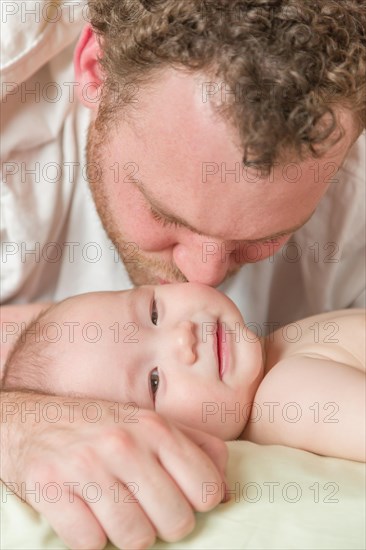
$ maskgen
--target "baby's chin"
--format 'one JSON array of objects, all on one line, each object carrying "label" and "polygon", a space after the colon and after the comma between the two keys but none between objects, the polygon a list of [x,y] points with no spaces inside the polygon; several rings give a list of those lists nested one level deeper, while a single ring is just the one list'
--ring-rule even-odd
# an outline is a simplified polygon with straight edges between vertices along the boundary
[{"label": "baby's chin", "polygon": [[238,402],[236,404],[226,409],[226,419],[225,416],[225,411],[221,410],[218,411],[210,417],[206,423],[202,421],[199,425],[197,424],[190,426],[190,427],[201,430],[224,441],[230,441],[238,439],[243,432],[246,426],[248,418],[247,415],[247,409],[249,409],[249,415],[251,407],[244,406]]},{"label": "baby's chin", "polygon": [[227,433],[223,434],[224,435],[220,438],[226,441],[231,441],[235,440],[240,439],[240,437],[244,431],[247,423],[243,422],[240,426],[236,426],[231,429],[229,429]]}]

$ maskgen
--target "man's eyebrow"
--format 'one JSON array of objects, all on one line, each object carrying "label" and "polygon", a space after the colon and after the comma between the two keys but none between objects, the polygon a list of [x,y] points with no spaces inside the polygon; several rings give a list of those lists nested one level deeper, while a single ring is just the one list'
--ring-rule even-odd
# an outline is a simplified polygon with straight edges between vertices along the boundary
[{"label": "man's eyebrow", "polygon": [[[163,218],[168,222],[173,223],[186,228],[196,234],[219,240],[223,240],[221,236],[209,235],[201,232],[182,218],[167,211],[165,207],[159,202],[159,200],[151,196],[147,191],[144,185],[141,181],[134,181],[135,184],[152,208]],[[274,239],[286,235],[294,233],[309,221],[315,212],[315,209],[306,220],[289,229],[285,230],[263,237],[255,239],[223,239],[226,240],[241,240],[250,243],[255,243]]]}]

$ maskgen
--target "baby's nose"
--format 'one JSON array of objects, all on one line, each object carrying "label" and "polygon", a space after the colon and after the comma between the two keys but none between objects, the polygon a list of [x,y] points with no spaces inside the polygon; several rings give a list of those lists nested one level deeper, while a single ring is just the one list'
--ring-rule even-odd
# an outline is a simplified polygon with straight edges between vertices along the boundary
[{"label": "baby's nose", "polygon": [[179,324],[175,335],[178,354],[179,359],[185,364],[192,365],[196,361],[197,353],[197,339],[196,330],[197,328],[193,322],[189,321],[181,321]]}]

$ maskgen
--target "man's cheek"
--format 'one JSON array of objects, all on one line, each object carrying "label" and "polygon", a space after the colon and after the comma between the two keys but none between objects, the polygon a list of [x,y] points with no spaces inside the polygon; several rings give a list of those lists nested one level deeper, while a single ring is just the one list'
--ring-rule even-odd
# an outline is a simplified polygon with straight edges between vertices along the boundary
[{"label": "man's cheek", "polygon": [[261,243],[251,243],[244,246],[241,255],[241,261],[237,263],[254,263],[269,258],[273,258],[274,256],[286,243],[289,240],[290,236],[287,236]]},{"label": "man's cheek", "polygon": [[272,258],[276,253],[280,251],[290,238],[290,236],[284,236],[286,237],[279,238],[273,241],[271,241],[262,245],[263,249],[263,259],[270,258]]},{"label": "man's cheek", "polygon": [[137,244],[141,250],[154,252],[155,251],[160,251],[172,245],[172,239],[168,231],[162,227],[157,227],[156,223],[152,220],[146,219],[146,216],[131,216],[131,213],[128,220],[123,220],[122,223],[123,227],[121,228],[124,236],[124,239]]}]

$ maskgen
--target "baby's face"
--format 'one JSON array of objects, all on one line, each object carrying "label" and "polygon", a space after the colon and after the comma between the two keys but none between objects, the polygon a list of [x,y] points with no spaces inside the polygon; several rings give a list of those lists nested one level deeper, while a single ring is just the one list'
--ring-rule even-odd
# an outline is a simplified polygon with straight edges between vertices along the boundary
[{"label": "baby's face", "polygon": [[245,327],[241,314],[232,301],[213,288],[195,283],[156,286],[142,286],[131,291],[90,293],[68,299],[53,308],[44,318],[42,332],[50,340],[54,338],[56,329],[61,337],[57,342],[49,344],[53,360],[50,366],[49,391],[61,394],[73,394],[120,402],[136,402],[140,408],[154,409],[163,416],[227,439],[237,438],[245,427],[249,409],[262,376],[262,357],[260,341]]}]

